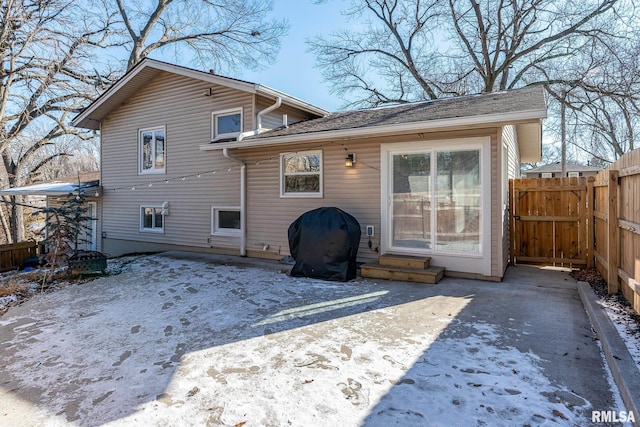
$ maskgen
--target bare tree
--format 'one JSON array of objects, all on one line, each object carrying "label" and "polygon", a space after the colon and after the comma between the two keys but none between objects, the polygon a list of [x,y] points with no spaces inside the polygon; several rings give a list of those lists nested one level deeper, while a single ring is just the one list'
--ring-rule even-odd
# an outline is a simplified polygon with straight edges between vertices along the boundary
[{"label": "bare tree", "polygon": [[[0,7],[0,54],[3,62],[0,72],[0,180],[3,188],[22,185],[34,173],[51,161],[66,154],[58,150],[54,150],[45,155],[46,149],[53,146],[59,139],[69,135],[89,136],[67,126],[70,116],[78,112],[80,108],[95,97],[112,79],[112,73],[108,70],[99,71],[94,57],[95,49],[106,45],[113,16],[96,9],[93,4],[77,0],[5,0]],[[24,237],[24,232],[21,197],[4,197],[0,207],[1,224],[9,241],[21,241]]]},{"label": "bare tree", "polygon": [[474,0],[440,2],[436,0],[353,0],[347,15],[364,22],[358,31],[344,30],[327,38],[315,38],[310,44],[327,79],[332,82],[335,93],[346,89],[364,104],[378,104],[500,90],[536,83],[577,82],[599,63],[587,64],[575,61],[576,55],[581,58],[595,49],[594,41],[608,36],[609,20],[617,17],[614,7],[619,0],[603,0],[596,2],[569,2],[546,0],[488,0],[480,3]]},{"label": "bare tree", "polygon": [[140,60],[159,50],[175,49],[176,54],[182,49],[186,49],[197,58],[201,64],[214,69],[239,66],[254,68],[264,62],[269,63],[275,58],[280,44],[279,38],[286,33],[288,26],[284,20],[268,19],[268,15],[272,8],[272,2],[268,0],[158,0],[152,3],[132,0],[115,0],[118,12],[126,29],[127,47],[130,53],[126,69],[131,68]]},{"label": "bare tree", "polygon": [[[370,106],[509,89],[531,85],[542,85],[549,90],[552,111],[558,111],[563,91],[573,95],[568,98],[576,130],[580,124],[597,121],[602,143],[610,144],[610,153],[619,153],[633,146],[629,138],[635,134],[640,77],[637,50],[635,55],[630,53],[638,44],[638,29],[633,2],[626,0],[602,0],[583,2],[560,0],[352,0],[346,15],[359,22],[355,30],[343,30],[327,37],[318,37],[308,42],[334,93],[349,97],[346,106]],[[619,126],[614,133],[611,127],[615,120]]]},{"label": "bare tree", "polygon": [[[121,0],[96,2],[92,0],[3,0],[0,4],[0,53],[2,60],[0,74],[0,187],[5,188],[23,185],[38,177],[45,179],[72,172],[78,172],[97,165],[96,135],[67,126],[71,117],[99,95],[124,71],[124,67],[114,70],[100,61],[97,52],[108,47],[126,48],[129,56],[127,69],[152,52],[173,49],[176,56],[187,51],[208,68],[243,66],[252,67],[273,60],[279,46],[279,37],[287,31],[287,22],[266,18],[272,6],[271,0],[159,0],[152,2]],[[8,242],[24,239],[21,197],[2,197],[0,205],[0,224]]]}]

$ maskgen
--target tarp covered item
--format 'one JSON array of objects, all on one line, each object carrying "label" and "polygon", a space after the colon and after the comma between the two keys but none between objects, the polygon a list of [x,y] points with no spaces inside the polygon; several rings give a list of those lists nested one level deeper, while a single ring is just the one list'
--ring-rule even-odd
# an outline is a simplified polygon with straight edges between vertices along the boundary
[{"label": "tarp covered item", "polygon": [[290,275],[337,281],[347,281],[355,278],[357,274],[356,256],[361,236],[360,224],[354,217],[338,208],[334,207],[323,207],[305,213],[290,225],[288,231],[288,236],[291,255],[296,261]]}]

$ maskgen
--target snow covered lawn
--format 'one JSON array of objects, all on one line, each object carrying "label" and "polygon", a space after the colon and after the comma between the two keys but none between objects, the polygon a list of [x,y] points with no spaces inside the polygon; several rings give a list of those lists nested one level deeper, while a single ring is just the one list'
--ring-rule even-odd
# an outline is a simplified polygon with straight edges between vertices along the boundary
[{"label": "snow covered lawn", "polygon": [[516,308],[513,316],[497,321],[491,308],[470,312],[475,296],[471,281],[446,279],[437,286],[429,286],[359,279],[346,284],[290,277],[280,271],[148,255],[130,264],[125,272],[38,296],[0,317],[0,426],[89,426],[244,426],[535,425],[589,425],[592,410],[624,410],[616,390],[607,383],[595,343],[585,334],[575,357],[594,364],[588,375],[604,377],[603,391],[592,391],[603,400],[595,403],[581,388],[585,381],[569,384],[550,376],[555,366],[573,366],[571,349],[556,348],[558,361],[530,350],[531,335],[539,332],[528,314]]}]

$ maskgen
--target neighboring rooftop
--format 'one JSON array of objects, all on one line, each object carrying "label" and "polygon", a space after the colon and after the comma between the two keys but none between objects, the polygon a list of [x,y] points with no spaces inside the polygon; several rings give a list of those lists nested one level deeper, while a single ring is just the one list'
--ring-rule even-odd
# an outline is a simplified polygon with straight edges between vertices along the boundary
[{"label": "neighboring rooftop", "polygon": [[[525,170],[524,169],[524,173],[547,173],[562,172],[562,167],[561,162],[556,162]],[[600,167],[591,166],[574,163],[566,163],[565,171],[570,172],[595,172],[600,171],[603,169]]]},{"label": "neighboring rooftop", "polygon": [[73,176],[63,177],[54,180],[18,187],[0,190],[0,194],[8,196],[24,195],[63,196],[72,193],[76,193],[79,189],[85,192],[91,192],[100,191],[100,172],[90,172]]}]

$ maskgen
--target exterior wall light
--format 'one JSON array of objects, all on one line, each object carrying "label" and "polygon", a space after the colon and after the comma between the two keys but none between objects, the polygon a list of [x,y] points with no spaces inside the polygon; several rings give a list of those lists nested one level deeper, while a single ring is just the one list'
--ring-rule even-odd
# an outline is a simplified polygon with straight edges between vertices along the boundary
[{"label": "exterior wall light", "polygon": [[345,167],[351,168],[352,167],[353,167],[356,161],[356,154],[354,153],[348,153],[345,159]]}]

